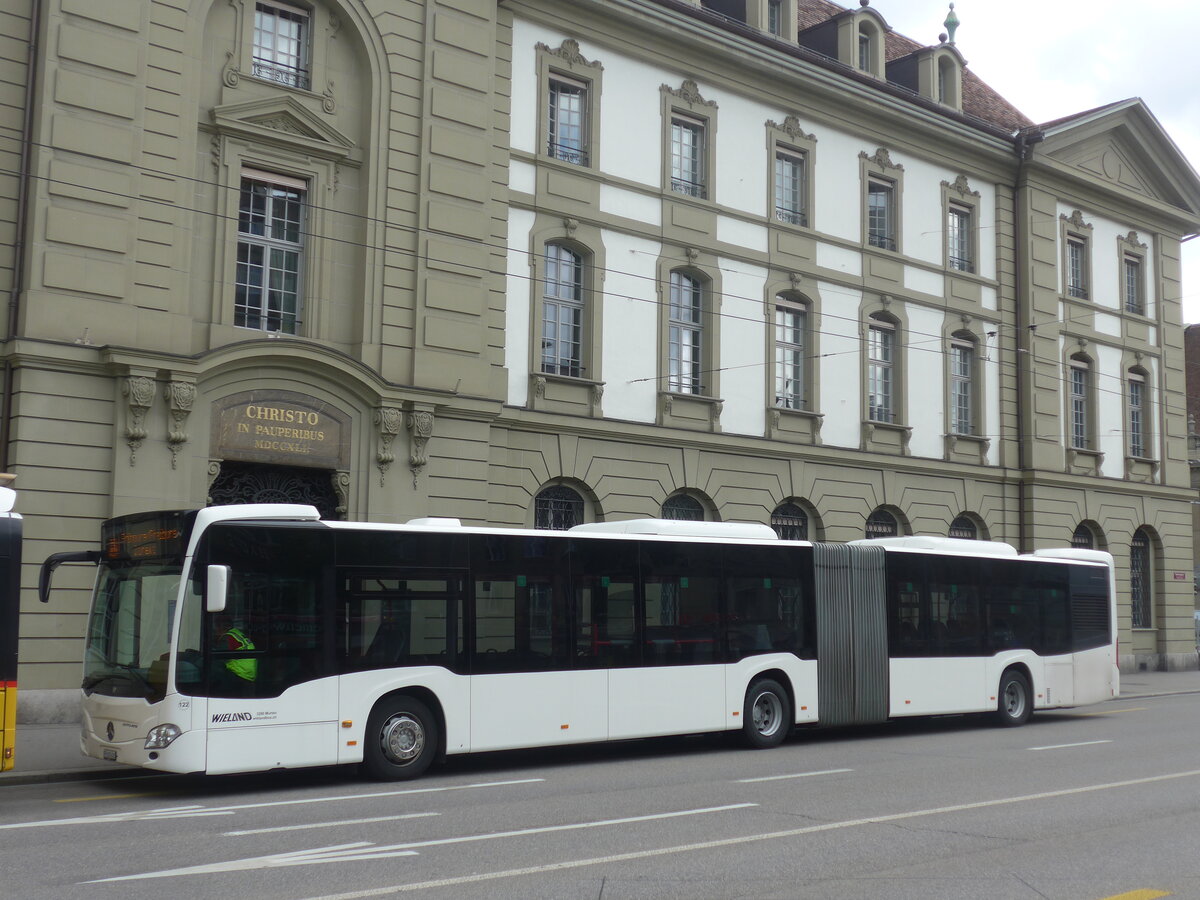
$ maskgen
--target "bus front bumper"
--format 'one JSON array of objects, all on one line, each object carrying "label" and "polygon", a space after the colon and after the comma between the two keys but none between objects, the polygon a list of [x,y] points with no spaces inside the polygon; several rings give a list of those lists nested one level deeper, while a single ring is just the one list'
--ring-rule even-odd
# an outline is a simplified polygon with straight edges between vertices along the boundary
[{"label": "bus front bumper", "polygon": [[185,731],[166,748],[146,750],[146,735],[142,734],[128,740],[109,740],[107,736],[108,723],[93,723],[85,720],[81,736],[81,751],[85,756],[126,765],[142,767],[159,771],[185,774],[205,771],[206,744],[204,731]]}]

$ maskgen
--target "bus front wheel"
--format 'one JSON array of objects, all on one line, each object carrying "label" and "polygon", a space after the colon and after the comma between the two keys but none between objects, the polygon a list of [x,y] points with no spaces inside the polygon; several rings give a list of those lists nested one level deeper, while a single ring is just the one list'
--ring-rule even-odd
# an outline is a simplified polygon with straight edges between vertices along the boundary
[{"label": "bus front wheel", "polygon": [[436,754],[438,743],[438,730],[437,721],[426,705],[413,697],[397,696],[383,699],[376,705],[368,719],[363,763],[366,774],[378,780],[405,780],[418,777],[428,769]]},{"label": "bus front wheel", "polygon": [[998,696],[997,721],[1004,726],[1023,726],[1030,718],[1033,706],[1031,688],[1028,680],[1022,673],[1015,670],[1008,670],[1001,677]]},{"label": "bus front wheel", "polygon": [[792,716],[790,699],[785,689],[774,680],[762,679],[751,684],[747,692],[743,712],[743,736],[749,746],[756,749],[763,749],[775,747],[782,743],[790,728]]}]

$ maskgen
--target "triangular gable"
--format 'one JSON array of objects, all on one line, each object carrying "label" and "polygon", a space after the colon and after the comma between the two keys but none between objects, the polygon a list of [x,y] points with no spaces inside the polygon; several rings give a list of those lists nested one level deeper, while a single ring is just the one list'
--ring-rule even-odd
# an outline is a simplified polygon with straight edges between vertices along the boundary
[{"label": "triangular gable", "polygon": [[286,145],[325,157],[343,158],[351,154],[355,143],[293,98],[282,96],[219,106],[212,110],[212,119],[218,131],[237,134],[253,135],[254,139]]},{"label": "triangular gable", "polygon": [[1091,178],[1180,209],[1194,219],[1200,218],[1200,178],[1140,98],[1118,103],[1043,126],[1045,140],[1038,153],[1066,166],[1082,170]]}]

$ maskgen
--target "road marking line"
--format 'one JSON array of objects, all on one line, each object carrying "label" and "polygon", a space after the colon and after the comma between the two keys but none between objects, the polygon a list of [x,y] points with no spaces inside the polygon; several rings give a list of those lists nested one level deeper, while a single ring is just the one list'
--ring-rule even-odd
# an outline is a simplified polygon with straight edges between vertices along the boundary
[{"label": "road marking line", "polygon": [[1103,900],[1156,900],[1163,897],[1171,896],[1172,892],[1149,889],[1140,889],[1105,898]]},{"label": "road marking line", "polygon": [[791,779],[852,772],[852,769],[844,768],[791,774],[750,778],[742,779],[738,779],[736,783],[752,783]]},{"label": "road marking line", "polygon": [[99,800],[125,799],[158,796],[163,796],[167,792],[148,792],[145,793],[112,794],[73,798],[62,798],[53,800],[54,803],[70,803],[89,802]]},{"label": "road marking line", "polygon": [[150,820],[167,817],[183,817],[231,814],[239,810],[289,806],[318,803],[395,797],[483,788],[530,784],[544,782],[542,778],[525,779],[400,790],[349,795],[343,795],[225,806],[210,808],[195,806],[116,813],[91,816],[6,824],[0,824],[0,830],[82,824],[103,824],[118,822]]},{"label": "road marking line", "polygon": [[1092,741],[1034,747],[1026,748],[1031,751],[1035,751],[1061,749],[1102,744],[1112,743],[1112,740],[1105,739]]},{"label": "road marking line", "polygon": [[593,828],[681,817],[758,806],[752,802],[730,805],[564,825],[540,827],[510,831],[380,846],[374,846],[369,842],[361,842],[201,865],[164,871],[100,879],[83,883],[96,883],[138,880],[196,874],[205,874],[275,867],[377,859],[416,854],[417,848]]},{"label": "road marking line", "polygon": [[254,829],[239,830],[224,832],[224,836],[241,836],[290,831],[363,824],[408,819],[438,816],[441,813],[433,812],[423,812],[388,816],[305,824]]},{"label": "road marking line", "polygon": [[768,840],[776,840],[841,829],[963,811],[981,809],[1199,776],[1200,770],[1190,770],[1184,772],[1020,796],[837,822],[773,832],[756,834],[570,861],[410,884],[389,886],[311,898],[308,900],[354,900],[420,890],[460,885],[621,862],[734,846]]}]

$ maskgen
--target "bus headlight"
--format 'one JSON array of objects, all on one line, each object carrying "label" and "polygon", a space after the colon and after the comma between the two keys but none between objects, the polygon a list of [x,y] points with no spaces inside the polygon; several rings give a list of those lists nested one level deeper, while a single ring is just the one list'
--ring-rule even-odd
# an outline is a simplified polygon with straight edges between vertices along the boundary
[{"label": "bus headlight", "polygon": [[182,730],[174,724],[163,724],[154,727],[149,732],[145,742],[144,749],[150,750],[166,748],[182,734]]}]

